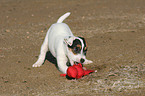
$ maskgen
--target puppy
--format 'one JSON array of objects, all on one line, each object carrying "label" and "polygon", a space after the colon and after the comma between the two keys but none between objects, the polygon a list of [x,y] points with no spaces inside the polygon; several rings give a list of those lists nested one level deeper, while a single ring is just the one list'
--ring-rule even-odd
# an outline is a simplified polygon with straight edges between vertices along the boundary
[{"label": "puppy", "polygon": [[58,19],[57,23],[53,24],[52,24],[47,33],[44,41],[41,47],[40,54],[38,59],[35,64],[32,65],[32,67],[40,67],[44,62],[46,55],[46,54],[49,50],[56,59],[57,60],[57,64],[58,68],[61,72],[66,74],[68,68],[67,63],[68,62],[72,65],[77,62],[77,63],[88,64],[93,62],[91,60],[87,60],[86,57],[87,48],[87,44],[84,38],[80,37],[75,37],[72,33],[68,25],[64,23],[62,23],[64,19],[66,19],[70,14],[70,12],[68,12],[66,13]]}]

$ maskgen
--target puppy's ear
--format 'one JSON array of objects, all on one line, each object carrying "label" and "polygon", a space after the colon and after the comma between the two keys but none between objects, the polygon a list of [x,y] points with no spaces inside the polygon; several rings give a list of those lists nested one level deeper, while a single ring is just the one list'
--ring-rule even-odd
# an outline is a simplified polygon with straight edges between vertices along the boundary
[{"label": "puppy's ear", "polygon": [[81,37],[78,37],[82,39],[86,47],[88,47],[87,40],[86,42],[85,38]]},{"label": "puppy's ear", "polygon": [[72,46],[73,42],[76,38],[77,37],[71,36],[67,36],[69,37],[66,37],[65,36],[64,41],[67,45]]}]

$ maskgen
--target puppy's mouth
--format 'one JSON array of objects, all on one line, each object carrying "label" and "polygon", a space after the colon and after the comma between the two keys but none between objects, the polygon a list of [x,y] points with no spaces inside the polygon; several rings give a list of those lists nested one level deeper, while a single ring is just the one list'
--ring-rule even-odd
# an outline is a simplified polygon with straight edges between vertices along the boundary
[{"label": "puppy's mouth", "polygon": [[74,65],[75,63],[76,65],[80,63],[81,62],[78,62],[74,61]]}]

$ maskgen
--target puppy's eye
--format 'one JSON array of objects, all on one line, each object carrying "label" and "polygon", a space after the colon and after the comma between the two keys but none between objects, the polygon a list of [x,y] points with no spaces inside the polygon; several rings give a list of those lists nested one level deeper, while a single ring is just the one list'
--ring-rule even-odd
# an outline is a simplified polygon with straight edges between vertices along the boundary
[{"label": "puppy's eye", "polygon": [[80,49],[79,47],[75,47],[74,50],[75,53],[79,53]]},{"label": "puppy's eye", "polygon": [[74,50],[75,51],[77,52],[79,50],[78,47],[75,47]]}]

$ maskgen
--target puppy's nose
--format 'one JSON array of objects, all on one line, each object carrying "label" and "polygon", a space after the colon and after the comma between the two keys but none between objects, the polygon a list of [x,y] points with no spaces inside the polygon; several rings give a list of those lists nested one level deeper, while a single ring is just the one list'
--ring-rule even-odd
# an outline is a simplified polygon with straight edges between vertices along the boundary
[{"label": "puppy's nose", "polygon": [[85,60],[86,59],[81,58],[80,62],[83,63]]}]

